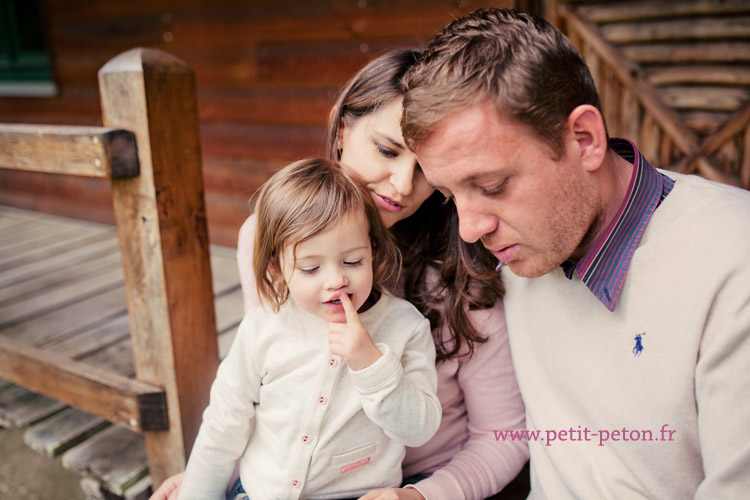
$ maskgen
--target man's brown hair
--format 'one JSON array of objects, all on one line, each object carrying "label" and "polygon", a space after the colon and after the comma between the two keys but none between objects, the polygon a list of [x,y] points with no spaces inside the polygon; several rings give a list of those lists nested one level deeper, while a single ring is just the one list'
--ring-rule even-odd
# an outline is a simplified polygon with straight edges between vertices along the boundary
[{"label": "man's brown hair", "polygon": [[493,102],[499,113],[529,126],[559,155],[563,150],[563,130],[569,115],[578,105],[589,104],[602,110],[593,79],[580,53],[562,33],[545,20],[511,10],[501,9],[480,9],[449,24],[430,43],[420,61],[407,75],[402,123],[403,135],[412,150],[437,127],[438,122],[448,115],[484,101]]}]

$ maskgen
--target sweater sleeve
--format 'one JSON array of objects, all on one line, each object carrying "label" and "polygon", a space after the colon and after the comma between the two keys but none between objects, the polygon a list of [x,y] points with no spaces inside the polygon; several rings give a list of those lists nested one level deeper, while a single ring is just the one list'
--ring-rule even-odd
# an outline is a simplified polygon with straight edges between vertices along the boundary
[{"label": "sweater sleeve", "polygon": [[438,429],[442,415],[440,403],[436,394],[437,388],[437,377],[435,365],[435,349],[428,320],[422,317],[409,335],[409,339],[400,359],[388,345],[383,343],[376,344],[383,355],[373,364],[361,370],[351,372],[356,387],[362,398],[363,409],[366,415],[390,437],[398,442],[408,446],[418,446],[428,441]]},{"label": "sweater sleeve", "polygon": [[251,355],[252,351],[249,340],[251,312],[245,318],[241,324],[236,338],[227,356],[220,365],[210,393],[210,402],[203,415],[203,421],[191,452],[183,482],[180,489],[179,500],[224,500],[227,486],[235,466],[235,462],[242,454],[251,435],[255,412],[254,404],[258,402],[260,383],[259,368]]},{"label": "sweater sleeve", "polygon": [[705,477],[696,492],[695,499],[744,498],[750,488],[750,392],[750,267],[750,245],[740,243],[735,247],[737,264],[720,276],[721,286],[711,302],[711,308],[705,325],[695,372],[695,388],[698,413],[698,427],[700,447]]},{"label": "sweater sleeve", "polygon": [[458,372],[458,382],[463,394],[467,413],[469,437],[459,452],[442,468],[434,472],[432,476],[413,485],[427,500],[481,500],[498,492],[516,476],[528,459],[529,453],[526,442],[496,440],[493,430],[522,429],[525,424],[525,410],[514,372],[502,303],[498,302],[493,309],[473,311],[469,313],[472,324],[488,339],[484,344],[475,343],[473,356],[461,358],[461,365]]},{"label": "sweater sleeve", "polygon": [[253,269],[253,259],[255,232],[257,224],[257,217],[254,213],[246,219],[239,230],[237,252],[237,262],[241,286],[243,295],[244,311],[246,312],[251,309],[260,305],[260,300],[257,292],[255,275]]}]

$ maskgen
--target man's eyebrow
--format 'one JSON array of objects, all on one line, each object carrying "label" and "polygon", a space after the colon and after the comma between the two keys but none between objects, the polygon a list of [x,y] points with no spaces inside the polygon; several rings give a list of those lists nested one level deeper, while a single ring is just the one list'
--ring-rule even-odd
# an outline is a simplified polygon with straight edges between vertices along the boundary
[{"label": "man's eyebrow", "polygon": [[466,184],[471,183],[481,178],[489,176],[493,174],[494,173],[488,172],[484,172],[480,173],[475,173],[461,179],[460,182],[462,184]]},{"label": "man's eyebrow", "polygon": [[[458,184],[466,184],[470,183],[487,175],[490,175],[487,173],[475,173],[477,174],[472,174],[460,180]],[[431,188],[436,189],[448,189],[442,186],[435,184],[428,179],[427,180],[428,184]]]}]

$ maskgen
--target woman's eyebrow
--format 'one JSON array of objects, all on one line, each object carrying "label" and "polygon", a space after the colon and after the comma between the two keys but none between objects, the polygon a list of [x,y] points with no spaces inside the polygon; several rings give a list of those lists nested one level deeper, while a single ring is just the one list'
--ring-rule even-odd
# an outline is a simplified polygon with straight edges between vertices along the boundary
[{"label": "woman's eyebrow", "polygon": [[398,148],[405,149],[405,145],[393,138],[386,134],[381,132],[375,131],[375,135],[376,135],[378,139],[383,140],[389,142],[394,146]]}]

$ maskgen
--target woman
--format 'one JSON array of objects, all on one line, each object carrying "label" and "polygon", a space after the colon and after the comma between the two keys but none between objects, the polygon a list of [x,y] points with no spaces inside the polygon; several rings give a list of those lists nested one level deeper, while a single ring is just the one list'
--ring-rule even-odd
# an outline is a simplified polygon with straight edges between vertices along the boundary
[{"label": "woman", "polygon": [[[469,245],[459,240],[455,207],[429,186],[412,152],[405,145],[400,128],[404,76],[420,54],[415,50],[395,50],[373,60],[348,82],[331,112],[327,136],[328,156],[339,161],[344,169],[363,180],[378,204],[383,221],[391,230],[402,252],[404,264],[395,294],[413,303],[430,320],[437,351],[438,393],[444,414],[439,430],[428,443],[418,448],[408,448],[404,463],[404,488],[377,490],[364,495],[363,500],[409,499],[434,500],[483,499],[501,490],[519,471],[528,458],[526,442],[496,441],[493,430],[524,428],[524,409],[512,366],[501,300],[502,287],[494,268],[494,259],[479,245]],[[255,220],[251,215],[240,230],[237,255],[246,309],[259,304],[252,269],[252,251]],[[177,476],[166,480],[151,500],[166,500],[182,479]]]}]

